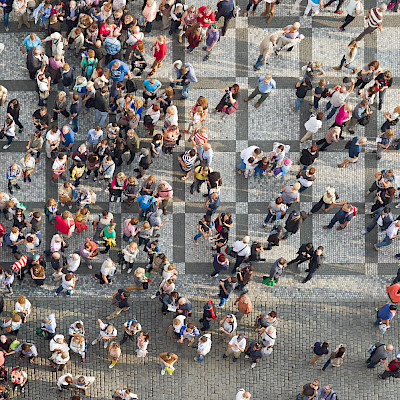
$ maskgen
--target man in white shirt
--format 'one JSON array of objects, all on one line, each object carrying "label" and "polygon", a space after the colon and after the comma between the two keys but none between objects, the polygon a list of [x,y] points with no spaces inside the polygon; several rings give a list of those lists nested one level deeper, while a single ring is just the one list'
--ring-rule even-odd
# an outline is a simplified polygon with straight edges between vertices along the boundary
[{"label": "man in white shirt", "polygon": [[241,170],[245,170],[246,168],[246,162],[250,157],[254,157],[255,158],[255,162],[259,161],[262,157],[262,150],[257,146],[251,146],[247,148],[243,150],[242,150],[240,154],[241,162],[237,167],[237,172],[241,174]]},{"label": "man in white shirt", "polygon": [[345,86],[340,87],[340,89],[335,91],[326,105],[326,110],[329,110],[332,106],[332,108],[327,117],[328,120],[333,117],[333,116],[340,107],[344,105],[347,98],[352,92],[354,88],[355,81],[351,80],[351,86],[347,92],[347,90]]},{"label": "man in white shirt", "polygon": [[400,234],[398,234],[398,232],[400,228],[400,220],[395,220],[397,221],[393,221],[387,229],[385,238],[380,243],[374,244],[374,246],[375,250],[379,250],[379,248],[390,245],[394,239],[400,236]]},{"label": "man in white shirt", "polygon": [[322,112],[318,112],[317,115],[311,114],[311,115],[309,119],[304,125],[306,129],[306,133],[300,141],[302,143],[309,139],[312,135],[318,132],[318,131],[322,126],[322,121],[324,117],[324,115]]},{"label": "man in white shirt", "polygon": [[237,394],[236,396],[236,400],[250,400],[251,396],[250,392],[246,391],[244,390],[246,389],[240,389]]},{"label": "man in white shirt", "polygon": [[241,240],[237,240],[233,245],[232,251],[236,253],[236,261],[234,266],[231,273],[235,273],[237,269],[241,264],[242,262],[248,258],[251,254],[251,248],[249,244],[250,240],[250,236],[246,236]]},{"label": "man in white shirt", "polygon": [[57,178],[62,178],[64,181],[63,173],[66,171],[67,167],[67,155],[62,153],[60,153],[54,161],[52,166],[52,170],[53,174],[50,183],[54,185],[55,185],[55,180],[59,179]]},{"label": "man in white shirt", "polygon": [[347,10],[348,14],[345,18],[344,22],[339,28],[340,31],[345,31],[345,27],[351,23],[356,17],[356,16],[361,14],[363,11],[363,5],[361,1],[362,0],[350,0],[347,6]]},{"label": "man in white shirt", "polygon": [[109,324],[105,324],[101,321],[103,320],[98,319],[98,323],[100,330],[99,336],[92,342],[92,346],[96,345],[98,343],[103,340],[104,342],[104,348],[107,348],[110,341],[116,338],[117,336],[117,330],[113,325]]},{"label": "man in white shirt", "polygon": [[204,356],[208,354],[210,352],[212,343],[211,338],[211,334],[204,334],[204,335],[200,337],[197,348],[197,354],[195,358],[194,356],[194,360],[197,361],[201,362],[204,360]]},{"label": "man in white shirt", "polygon": [[233,354],[234,358],[233,359],[234,362],[236,362],[242,352],[244,352],[246,347],[246,340],[244,334],[239,334],[241,335],[234,336],[230,341],[228,345],[228,348],[223,356],[223,358],[227,358],[229,355]]}]

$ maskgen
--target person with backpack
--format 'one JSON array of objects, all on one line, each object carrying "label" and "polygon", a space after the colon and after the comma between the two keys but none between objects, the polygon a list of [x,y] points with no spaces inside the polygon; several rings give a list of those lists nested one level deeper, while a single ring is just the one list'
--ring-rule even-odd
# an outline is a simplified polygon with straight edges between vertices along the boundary
[{"label": "person with backpack", "polygon": [[349,203],[345,203],[341,208],[332,218],[329,224],[330,225],[325,225],[324,224],[323,229],[332,229],[334,225],[338,222],[340,223],[340,226],[336,228],[339,231],[345,229],[346,227],[357,214],[358,210],[357,208],[353,206]]},{"label": "person with backpack", "polygon": [[98,59],[95,57],[95,53],[94,50],[90,49],[87,52],[87,56],[83,57],[81,64],[82,70],[82,76],[87,77],[85,78],[90,79],[98,63]]},{"label": "person with backpack", "polygon": [[153,213],[158,210],[158,200],[154,196],[146,195],[142,195],[137,198],[137,201],[139,210],[139,214],[140,218],[146,218],[148,214]]},{"label": "person with backpack", "polygon": [[389,377],[399,378],[400,376],[400,353],[396,353],[395,358],[387,365],[385,360],[382,364],[384,365],[385,371],[381,374],[377,375],[380,376],[378,377],[384,380]]},{"label": "person with backpack", "polygon": [[390,344],[386,345],[385,344],[380,342],[377,342],[369,347],[368,352],[370,354],[369,358],[366,360],[367,366],[369,369],[373,368],[380,363],[382,363],[387,359],[388,353],[388,352],[393,350],[393,345]]}]

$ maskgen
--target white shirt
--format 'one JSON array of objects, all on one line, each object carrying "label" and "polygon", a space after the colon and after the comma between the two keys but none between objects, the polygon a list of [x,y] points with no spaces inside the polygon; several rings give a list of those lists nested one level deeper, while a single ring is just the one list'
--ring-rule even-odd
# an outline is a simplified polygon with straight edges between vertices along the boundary
[{"label": "white shirt", "polygon": [[73,378],[71,374],[67,373],[63,375],[58,379],[57,384],[57,385],[61,390],[62,386],[68,386],[68,384],[65,379],[66,377],[70,377],[71,379]]},{"label": "white shirt", "polygon": [[355,17],[360,14],[356,14],[356,11],[361,11],[363,8],[363,6],[360,0],[358,1],[354,0],[350,0],[347,6],[347,11],[350,16]]},{"label": "white shirt", "polygon": [[397,227],[396,224],[399,221],[393,221],[388,228],[386,232],[387,236],[391,239],[398,234],[398,229],[399,231],[400,227]]},{"label": "white shirt", "polygon": [[206,334],[203,336],[207,337],[207,341],[206,342],[202,342],[199,340],[197,348],[199,353],[204,356],[210,352],[212,343],[211,338],[210,339],[211,335],[210,334]]},{"label": "white shirt", "polygon": [[81,259],[80,260],[80,255],[79,258],[76,262],[73,258],[73,254],[70,254],[68,257],[68,266],[67,270],[70,272],[74,272],[79,268]]},{"label": "white shirt", "polygon": [[233,251],[237,252],[237,253],[239,256],[248,257],[251,255],[251,249],[249,245],[247,243],[246,245],[242,242],[244,241],[237,240],[233,245]]},{"label": "white shirt", "polygon": [[237,321],[235,316],[231,314],[229,315],[234,318],[234,323],[232,324],[229,323],[225,320],[222,325],[222,328],[226,331],[230,333],[234,332],[237,328]]},{"label": "white shirt", "polygon": [[239,343],[237,339],[238,337],[239,336],[235,336],[230,340],[229,344],[234,352],[240,351],[245,349],[246,345],[246,340],[244,337]]},{"label": "white shirt", "polygon": [[127,394],[126,395],[124,390],[119,390],[118,393],[122,398],[124,400],[138,399],[137,395],[133,393]]},{"label": "white shirt", "polygon": [[49,146],[50,146],[50,142],[54,142],[58,140],[60,136],[61,133],[60,130],[56,130],[58,131],[54,133],[52,130],[49,130],[46,135],[46,145]]},{"label": "white shirt", "polygon": [[83,322],[80,320],[79,320],[70,325],[69,330],[69,335],[83,334],[83,329],[80,329],[76,328],[76,324],[79,323],[83,326],[84,326]]},{"label": "white shirt", "polygon": [[395,108],[394,108],[390,110],[389,113],[388,117],[393,120],[398,118],[399,116],[399,114],[395,112]]},{"label": "white shirt", "polygon": [[177,320],[178,318],[180,322],[179,325],[173,325],[174,329],[174,330],[176,333],[180,333],[180,331],[182,327],[183,325],[184,327],[184,322],[186,318],[186,316],[182,315],[180,315],[176,317]]},{"label": "white shirt", "polygon": [[[240,156],[242,160],[247,161],[248,158],[254,154],[254,151],[258,148],[260,148],[257,146],[251,146],[241,151]],[[256,160],[255,161],[259,158],[260,158],[261,154],[260,152],[260,155],[255,156]]]},{"label": "white shirt", "polygon": [[62,276],[62,285],[63,289],[68,290],[72,290],[75,284],[75,279],[72,278],[71,280],[67,281],[66,282],[65,275],[64,273]]},{"label": "white shirt", "polygon": [[15,311],[19,312],[23,312],[27,314],[28,316],[31,312],[31,305],[30,301],[26,299],[24,305],[22,305],[18,302],[16,302],[15,307]]},{"label": "white shirt", "polygon": [[63,341],[64,342],[60,343],[56,342],[57,339],[61,339],[64,340],[64,336],[62,335],[55,335],[53,339],[52,339],[49,344],[51,353],[52,352],[56,350],[60,350],[63,352],[67,352],[69,349],[68,345]]},{"label": "white shirt", "polygon": [[111,337],[117,336],[117,330],[115,327],[111,333],[107,333],[106,331],[107,325],[102,322],[100,324],[100,337],[104,339],[107,339]]},{"label": "white shirt", "polygon": [[317,133],[317,132],[322,126],[322,122],[321,120],[317,120],[317,118],[315,115],[311,115],[311,116],[309,119],[304,125],[307,130],[313,133]]},{"label": "white shirt", "polygon": [[246,391],[244,390],[246,389],[240,389],[236,396],[236,400],[249,400],[243,396]]},{"label": "white shirt", "polygon": [[345,101],[349,94],[348,92],[342,93],[341,94],[339,90],[335,92],[334,92],[330,100],[330,103],[335,107],[340,107],[345,104]]}]

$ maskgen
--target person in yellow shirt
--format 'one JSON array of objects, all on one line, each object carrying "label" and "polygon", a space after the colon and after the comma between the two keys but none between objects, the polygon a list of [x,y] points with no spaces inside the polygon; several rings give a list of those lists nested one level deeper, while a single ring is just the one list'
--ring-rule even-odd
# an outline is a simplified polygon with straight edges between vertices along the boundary
[{"label": "person in yellow shirt", "polygon": [[197,191],[199,193],[200,193],[200,189],[202,184],[206,181],[207,176],[214,171],[207,165],[203,165],[201,164],[195,168],[194,173],[194,180],[190,188],[190,193],[193,194],[194,192],[195,187]]}]

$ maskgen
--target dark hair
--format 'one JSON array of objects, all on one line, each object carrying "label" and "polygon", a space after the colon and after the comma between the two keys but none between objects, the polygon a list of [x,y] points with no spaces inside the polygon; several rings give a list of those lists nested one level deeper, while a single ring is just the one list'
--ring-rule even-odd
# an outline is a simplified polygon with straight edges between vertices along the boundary
[{"label": "dark hair", "polygon": [[277,316],[277,312],[273,310],[268,314],[268,315],[273,318],[276,318]]},{"label": "dark hair", "polygon": [[329,343],[325,341],[326,342],[323,342],[321,346],[323,349],[327,349],[329,347]]},{"label": "dark hair", "polygon": [[276,198],[275,203],[278,204],[282,204],[283,202],[282,196],[281,198],[280,196]]},{"label": "dark hair", "polygon": [[387,193],[391,196],[395,194],[396,189],[394,187],[390,187],[388,188],[387,189]]},{"label": "dark hair", "polygon": [[389,310],[397,310],[397,306],[392,304],[392,305],[389,306]]},{"label": "dark hair", "polygon": [[345,347],[341,346],[336,354],[334,358],[341,358],[345,352],[346,351]]},{"label": "dark hair", "polygon": [[237,281],[238,281],[236,277],[232,277],[231,279],[231,283],[237,283]]},{"label": "dark hair", "polygon": [[385,207],[384,207],[383,211],[387,214],[391,212],[391,208],[387,206]]},{"label": "dark hair", "polygon": [[316,117],[318,121],[319,120],[323,120],[324,117],[324,113],[322,112],[318,112]]},{"label": "dark hair", "polygon": [[202,218],[204,218],[206,222],[211,222],[211,216],[207,215],[203,215],[205,216]]}]

